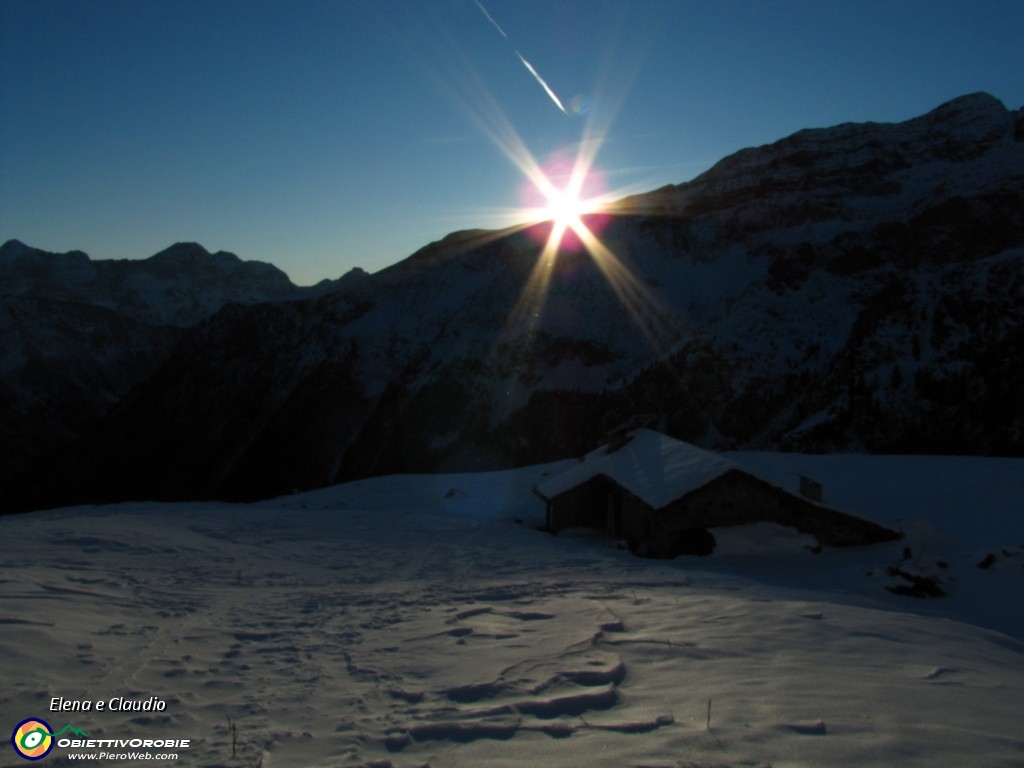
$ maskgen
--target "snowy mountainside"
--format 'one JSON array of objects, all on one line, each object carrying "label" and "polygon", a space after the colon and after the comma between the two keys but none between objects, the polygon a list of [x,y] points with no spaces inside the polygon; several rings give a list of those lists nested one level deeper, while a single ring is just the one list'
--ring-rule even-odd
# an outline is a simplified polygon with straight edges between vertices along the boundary
[{"label": "snowy mountainside", "polygon": [[111,406],[149,376],[158,363],[165,358],[182,332],[173,326],[154,326],[99,306],[27,296],[0,296],[0,487],[20,473],[95,427]]},{"label": "snowy mountainside", "polygon": [[[1012,112],[987,94],[972,94],[902,124],[860,124],[805,130],[771,145],[739,151],[692,181],[624,200],[613,211],[586,219],[613,258],[592,258],[578,243],[565,246],[550,266],[537,262],[551,224],[501,231],[456,232],[377,274],[353,273],[327,288],[289,301],[227,306],[187,331],[180,344],[61,460],[40,462],[16,483],[10,497],[26,508],[88,500],[200,498],[253,499],[375,474],[507,467],[581,454],[601,443],[606,430],[639,414],[672,436],[719,449],[853,450],[1021,455],[1024,447],[1024,111]],[[45,481],[55,472],[63,478],[59,489]]]},{"label": "snowy mountainside", "polygon": [[[673,215],[687,208],[690,212],[714,213],[713,220],[763,231],[792,227],[791,235],[802,241],[806,230],[838,229],[839,221],[890,221],[896,211],[911,214],[938,201],[959,196],[970,197],[1003,189],[1008,182],[1020,184],[1020,143],[1024,138],[1024,113],[1008,111],[1000,101],[982,92],[959,97],[919,117],[896,124],[861,123],[803,130],[770,145],[745,149],[725,158],[695,180],[627,200],[634,207]],[[778,232],[771,232],[771,239],[779,240]]]},{"label": "snowy mountainside", "polygon": [[80,250],[58,255],[32,248],[15,239],[0,245],[0,295],[33,297],[77,302],[111,309],[136,320],[154,325],[192,326],[227,303],[251,303],[297,294],[299,290],[282,271],[270,264],[243,261],[233,254],[221,251],[212,254],[196,243],[178,243],[146,259],[136,260],[93,260]]},{"label": "snowy mountainside", "polygon": [[145,260],[93,260],[81,251],[51,254],[12,239],[0,246],[0,392],[4,393],[0,423],[0,486],[52,452],[57,452],[94,428],[110,407],[151,374],[181,336],[181,329],[194,325],[228,303],[250,303],[294,295],[299,291],[281,271],[269,264],[241,261],[237,256],[224,252],[210,253],[197,244],[179,243]]}]

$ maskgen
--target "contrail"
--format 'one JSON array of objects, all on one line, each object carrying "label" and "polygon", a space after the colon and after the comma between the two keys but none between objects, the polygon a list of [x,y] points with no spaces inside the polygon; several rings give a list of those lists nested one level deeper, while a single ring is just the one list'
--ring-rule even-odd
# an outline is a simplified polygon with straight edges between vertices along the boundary
[{"label": "contrail", "polygon": [[507,35],[497,22],[493,18],[485,8],[478,0],[473,0],[485,17],[506,40],[509,39]]},{"label": "contrail", "polygon": [[[562,103],[550,87],[531,64],[527,61],[517,49],[513,45],[513,51],[528,71],[542,87],[555,104],[564,114],[568,114]],[[505,38],[511,45],[511,41],[506,33],[490,14],[479,0],[474,0],[474,2],[485,17],[503,38]]]},{"label": "contrail", "polygon": [[534,77],[562,112],[568,114],[561,102],[553,91],[534,68],[518,51],[514,49],[516,54],[527,69]]}]

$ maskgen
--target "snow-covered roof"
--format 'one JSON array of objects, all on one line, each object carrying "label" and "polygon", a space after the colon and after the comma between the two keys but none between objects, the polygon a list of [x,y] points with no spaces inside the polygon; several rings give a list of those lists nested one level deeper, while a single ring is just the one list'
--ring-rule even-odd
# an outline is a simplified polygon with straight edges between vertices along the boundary
[{"label": "snow-covered roof", "polygon": [[588,453],[580,463],[540,484],[537,489],[538,493],[548,500],[599,475],[606,476],[655,509],[661,508],[729,471],[740,467],[716,454],[648,429],[639,429],[630,433],[631,439],[622,447],[609,453],[607,445]]}]

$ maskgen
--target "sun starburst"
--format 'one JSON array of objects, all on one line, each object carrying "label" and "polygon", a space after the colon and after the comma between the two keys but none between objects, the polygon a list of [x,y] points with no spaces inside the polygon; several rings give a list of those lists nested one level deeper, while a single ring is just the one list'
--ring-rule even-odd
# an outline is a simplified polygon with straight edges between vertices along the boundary
[{"label": "sun starburst", "polygon": [[603,241],[594,227],[595,222],[607,221],[615,213],[610,194],[601,192],[600,174],[594,171],[593,164],[600,141],[582,142],[580,151],[568,163],[563,156],[541,164],[529,156],[527,161],[517,163],[523,171],[533,197],[542,199],[544,204],[523,210],[531,224],[550,223],[550,229],[535,229],[546,234],[543,245],[509,320],[509,326],[529,332],[539,326],[547,304],[551,281],[560,253],[564,250],[585,251],[605,279],[616,298],[655,352],[662,352],[669,330],[666,325],[667,315],[659,299],[639,277]]},{"label": "sun starburst", "polygon": [[605,139],[605,130],[617,111],[632,75],[629,67],[610,73],[601,100],[602,110],[588,109],[577,143],[540,161],[531,151],[467,59],[462,59],[463,66],[445,78],[454,100],[478,129],[521,172],[520,206],[491,213],[507,221],[510,227],[492,235],[498,238],[518,229],[540,238],[542,245],[506,322],[507,334],[525,341],[541,328],[548,304],[551,283],[562,252],[586,253],[601,273],[618,302],[656,354],[663,352],[671,340],[669,313],[645,280],[635,274],[633,265],[617,256],[602,240],[603,232],[598,226],[611,221],[620,210],[616,201],[643,189],[609,189],[595,161]]},{"label": "sun starburst", "polygon": [[594,206],[586,201],[581,199],[570,190],[563,190],[555,193],[550,197],[548,203],[541,211],[545,219],[553,220],[556,226],[567,227],[574,227],[579,225],[581,216],[593,210]]}]

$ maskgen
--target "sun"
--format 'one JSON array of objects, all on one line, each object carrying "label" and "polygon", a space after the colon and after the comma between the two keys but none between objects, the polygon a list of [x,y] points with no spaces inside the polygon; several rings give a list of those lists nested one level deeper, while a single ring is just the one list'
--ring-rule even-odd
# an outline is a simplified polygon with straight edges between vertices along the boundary
[{"label": "sun", "polygon": [[549,221],[558,235],[568,231],[576,231],[584,226],[584,216],[602,211],[607,203],[603,174],[593,167],[593,155],[596,151],[595,142],[586,142],[575,152],[565,149],[554,152],[541,164],[524,150],[526,159],[519,163],[525,177],[520,187],[520,198],[524,206],[518,212],[529,225]]},{"label": "sun", "polygon": [[570,189],[547,191],[547,204],[539,211],[539,217],[543,220],[550,220],[559,228],[567,228],[574,229],[580,226],[580,220],[583,215],[594,212],[597,207],[595,202],[581,198],[578,193]]}]

